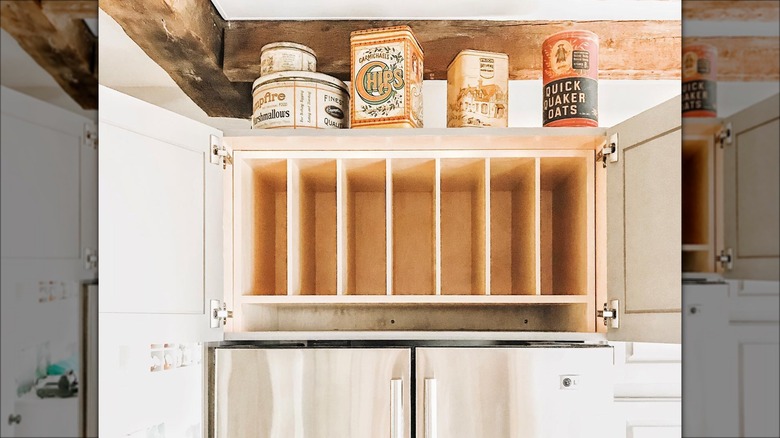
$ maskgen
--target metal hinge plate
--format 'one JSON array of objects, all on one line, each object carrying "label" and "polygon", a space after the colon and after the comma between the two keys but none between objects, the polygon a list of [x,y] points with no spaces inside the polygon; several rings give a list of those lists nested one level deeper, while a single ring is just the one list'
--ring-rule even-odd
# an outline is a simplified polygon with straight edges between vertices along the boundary
[{"label": "metal hinge plate", "polygon": [[82,138],[82,145],[93,149],[97,149],[98,140],[97,137],[97,129],[93,123],[87,122],[89,123],[84,123]]},{"label": "metal hinge plate", "polygon": [[209,139],[210,145],[210,163],[218,165],[222,165],[224,170],[228,164],[232,164],[232,158],[226,148],[222,143],[221,139],[217,136],[212,134]]},{"label": "metal hinge plate", "polygon": [[733,267],[733,252],[731,248],[726,249],[721,251],[719,255],[716,255],[716,262],[721,264],[721,267],[727,270],[731,270]]},{"label": "metal hinge plate", "polygon": [[597,311],[597,317],[603,318],[604,325],[613,328],[619,328],[619,300],[612,300],[608,303],[604,303],[603,310]]},{"label": "metal hinge plate", "polygon": [[596,160],[598,161],[602,161],[604,169],[607,165],[607,162],[613,163],[619,161],[618,133],[613,133],[610,137],[605,146],[597,153]]},{"label": "metal hinge plate", "polygon": [[210,302],[210,328],[218,328],[225,325],[227,321],[227,318],[233,318],[233,310],[227,310],[225,304],[219,300],[212,299]]},{"label": "metal hinge plate", "polygon": [[722,125],[720,130],[717,136],[717,141],[722,149],[725,145],[731,145],[733,141],[732,128],[731,122],[726,124]]},{"label": "metal hinge plate", "polygon": [[97,251],[93,248],[84,248],[84,266],[86,270],[93,270],[97,269],[98,263],[98,258]]}]

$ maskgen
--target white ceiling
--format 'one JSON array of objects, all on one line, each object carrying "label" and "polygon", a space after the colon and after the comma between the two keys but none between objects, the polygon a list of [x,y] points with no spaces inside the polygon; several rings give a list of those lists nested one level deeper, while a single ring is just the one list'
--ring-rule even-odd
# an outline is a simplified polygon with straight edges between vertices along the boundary
[{"label": "white ceiling", "polygon": [[381,19],[385,18],[402,19],[467,19],[566,20],[679,20],[681,15],[681,0],[481,0],[396,0],[392,1],[368,0],[334,0],[324,1],[302,0],[288,0],[279,2],[235,0],[211,0],[222,16],[228,20],[284,19]]}]

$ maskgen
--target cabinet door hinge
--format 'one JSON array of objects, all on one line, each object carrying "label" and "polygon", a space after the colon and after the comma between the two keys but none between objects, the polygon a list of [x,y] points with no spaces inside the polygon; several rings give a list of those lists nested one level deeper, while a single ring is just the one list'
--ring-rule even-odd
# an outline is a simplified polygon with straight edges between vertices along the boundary
[{"label": "cabinet door hinge", "polygon": [[228,164],[232,164],[232,158],[226,148],[222,143],[221,139],[215,135],[211,134],[209,139],[210,145],[210,163],[218,165],[222,165],[224,170]]},{"label": "cabinet door hinge", "polygon": [[619,159],[618,137],[618,133],[613,133],[610,137],[605,146],[597,153],[596,158],[597,161],[602,161],[603,165],[603,168],[606,168],[608,160],[611,163],[617,162]]},{"label": "cabinet door hinge", "polygon": [[727,123],[722,125],[717,135],[717,141],[721,149],[726,145],[731,145],[733,141],[732,131],[732,127],[731,123]]},{"label": "cabinet door hinge", "polygon": [[97,130],[94,124],[90,122],[84,123],[82,138],[82,145],[93,149],[97,149],[98,140],[97,137]]},{"label": "cabinet door hinge", "polygon": [[227,318],[233,318],[233,310],[227,310],[225,303],[224,303],[219,300],[210,300],[210,328],[218,328],[225,325],[227,321]]},{"label": "cabinet door hinge", "polygon": [[613,328],[619,328],[619,300],[612,300],[608,303],[604,303],[602,310],[597,311],[597,318],[603,318],[604,325]]},{"label": "cabinet door hinge", "polygon": [[84,248],[84,265],[86,270],[93,270],[97,269],[98,263],[98,258],[97,251],[93,248]]},{"label": "cabinet door hinge", "polygon": [[729,248],[720,251],[720,254],[716,255],[716,263],[720,263],[722,268],[730,271],[733,267],[733,253],[731,248]]}]

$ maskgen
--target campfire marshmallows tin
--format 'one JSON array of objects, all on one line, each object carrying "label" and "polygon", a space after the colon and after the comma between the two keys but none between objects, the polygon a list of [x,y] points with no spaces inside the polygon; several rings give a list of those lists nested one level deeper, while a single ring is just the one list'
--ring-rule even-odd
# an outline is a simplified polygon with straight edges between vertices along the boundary
[{"label": "campfire marshmallows tin", "polygon": [[717,69],[717,48],[710,45],[700,44],[683,47],[682,70],[682,117],[717,117],[716,103]]},{"label": "campfire marshmallows tin", "polygon": [[423,72],[423,52],[408,25],[356,31],[351,33],[351,74],[352,82],[351,123],[353,128],[370,127],[380,128],[395,127],[419,128],[423,126],[423,99],[422,94]]},{"label": "campfire marshmallows tin", "polygon": [[507,54],[472,50],[462,50],[448,66],[447,73],[447,127],[507,127],[508,117],[508,58]]},{"label": "campfire marshmallows tin", "polygon": [[300,44],[289,42],[277,42],[264,45],[261,49],[260,60],[261,58],[261,76],[283,71],[305,71],[316,72],[316,56],[313,50],[306,46]]},{"label": "campfire marshmallows tin", "polygon": [[253,85],[253,101],[252,128],[349,128],[349,94],[346,86],[342,81],[321,73],[294,71],[275,73],[258,78]]},{"label": "campfire marshmallows tin", "polygon": [[545,40],[542,47],[543,81],[543,126],[548,127],[569,126],[567,127],[598,126],[598,36],[590,31],[572,30],[553,34]]}]

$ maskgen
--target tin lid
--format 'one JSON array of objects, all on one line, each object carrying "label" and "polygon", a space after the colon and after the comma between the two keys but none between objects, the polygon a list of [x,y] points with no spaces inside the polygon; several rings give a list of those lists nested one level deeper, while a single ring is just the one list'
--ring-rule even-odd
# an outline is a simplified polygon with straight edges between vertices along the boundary
[{"label": "tin lid", "polygon": [[471,49],[464,49],[458,53],[452,61],[448,64],[447,70],[462,56],[474,55],[475,56],[487,56],[495,58],[499,58],[508,60],[508,55],[504,53],[494,52],[482,51]]},{"label": "tin lid", "polygon": [[338,88],[349,95],[348,88],[344,82],[334,77],[322,73],[303,71],[283,71],[262,76],[253,82],[252,93],[259,87],[270,83],[288,81],[300,81],[320,83]]},{"label": "tin lid", "polygon": [[272,43],[268,43],[261,47],[261,53],[268,50],[278,48],[292,48],[300,50],[308,53],[316,57],[316,53],[312,49],[305,45],[292,42],[276,42]]},{"label": "tin lid", "polygon": [[[424,53],[410,26],[406,25],[400,25],[396,26],[357,30],[350,33],[350,41],[359,40],[367,40],[376,38],[378,34],[384,34],[382,33],[392,34],[394,33],[409,37],[414,43],[421,53]],[[387,35],[387,37],[391,37],[394,35]]]}]

